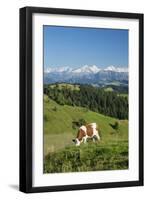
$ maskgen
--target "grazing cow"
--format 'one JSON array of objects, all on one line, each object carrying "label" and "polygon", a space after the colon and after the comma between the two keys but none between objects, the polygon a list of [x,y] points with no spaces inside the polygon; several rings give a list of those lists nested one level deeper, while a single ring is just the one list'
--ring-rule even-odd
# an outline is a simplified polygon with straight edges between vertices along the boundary
[{"label": "grazing cow", "polygon": [[96,123],[89,123],[91,124],[87,124],[86,126],[83,125],[79,128],[76,139],[73,139],[73,142],[77,145],[75,146],[79,146],[82,142],[85,143],[86,143],[87,139],[88,138],[92,138],[94,142],[96,140],[98,140],[99,142],[100,138],[99,134],[98,132]]}]

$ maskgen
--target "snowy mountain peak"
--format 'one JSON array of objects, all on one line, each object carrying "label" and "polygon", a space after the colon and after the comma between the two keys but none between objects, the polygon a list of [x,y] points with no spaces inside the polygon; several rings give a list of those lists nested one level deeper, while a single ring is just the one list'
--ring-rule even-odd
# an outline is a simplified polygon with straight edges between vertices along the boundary
[{"label": "snowy mountain peak", "polygon": [[128,68],[116,67],[112,66],[108,66],[108,67],[104,69],[104,71],[108,71],[119,72],[128,72]]},{"label": "snowy mountain peak", "polygon": [[90,67],[90,70],[94,73],[98,73],[101,69],[95,65],[94,65]]},{"label": "snowy mountain peak", "polygon": [[109,66],[103,70],[107,71],[116,71],[116,68],[113,66]]},{"label": "snowy mountain peak", "polygon": [[100,71],[100,67],[99,69],[98,67],[94,65],[92,66],[85,65],[79,68],[73,69],[72,72],[75,73],[94,73],[94,74],[99,72]]},{"label": "snowy mountain peak", "polygon": [[49,68],[45,69],[45,73],[60,73],[68,71],[71,71],[71,68],[67,66],[63,67],[47,67]]}]

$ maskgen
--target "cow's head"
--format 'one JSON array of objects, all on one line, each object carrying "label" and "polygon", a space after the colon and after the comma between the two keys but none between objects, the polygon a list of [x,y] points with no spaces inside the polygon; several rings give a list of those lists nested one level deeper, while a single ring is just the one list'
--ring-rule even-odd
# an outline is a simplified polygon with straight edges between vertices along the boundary
[{"label": "cow's head", "polygon": [[78,146],[80,145],[80,142],[77,137],[76,139],[71,140],[75,143],[76,146]]},{"label": "cow's head", "polygon": [[77,146],[81,145],[80,144],[83,140],[83,138],[86,134],[86,125],[85,127],[84,125],[80,127],[78,131],[76,139],[71,140],[75,143],[76,147]]}]

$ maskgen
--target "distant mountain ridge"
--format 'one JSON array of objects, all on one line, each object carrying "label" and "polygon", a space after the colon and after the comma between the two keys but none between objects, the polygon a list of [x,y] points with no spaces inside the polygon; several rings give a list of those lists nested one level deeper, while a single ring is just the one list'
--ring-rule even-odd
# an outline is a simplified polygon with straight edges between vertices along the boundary
[{"label": "distant mountain ridge", "polygon": [[97,65],[87,66],[89,65],[84,65],[84,66],[76,68],[68,67],[51,67],[47,68],[44,72],[44,83],[48,83],[63,82],[73,83],[88,84],[96,84],[103,83],[105,84],[106,82],[117,81],[123,82],[123,81],[127,82],[128,80],[128,68],[124,67],[124,68],[112,66],[109,66],[105,68],[101,68],[96,66]]}]

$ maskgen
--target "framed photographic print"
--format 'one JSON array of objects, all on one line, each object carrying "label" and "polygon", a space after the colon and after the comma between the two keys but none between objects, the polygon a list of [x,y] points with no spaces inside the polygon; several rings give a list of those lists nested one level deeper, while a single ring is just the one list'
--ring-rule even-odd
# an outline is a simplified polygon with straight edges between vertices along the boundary
[{"label": "framed photographic print", "polygon": [[20,9],[20,191],[29,193],[34,192],[45,192],[69,190],[76,190],[136,186],[143,186],[143,14],[135,13],[127,13],[81,10],[77,10],[50,8],[26,7]]}]

